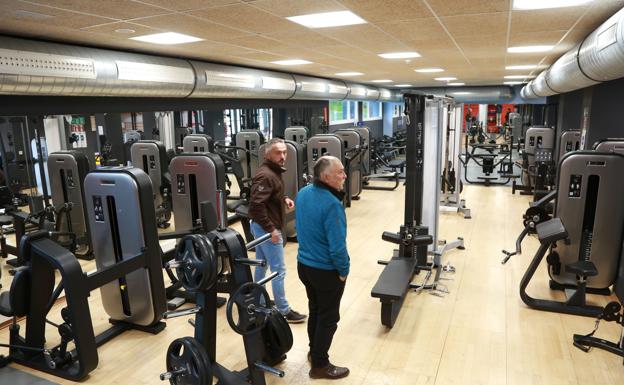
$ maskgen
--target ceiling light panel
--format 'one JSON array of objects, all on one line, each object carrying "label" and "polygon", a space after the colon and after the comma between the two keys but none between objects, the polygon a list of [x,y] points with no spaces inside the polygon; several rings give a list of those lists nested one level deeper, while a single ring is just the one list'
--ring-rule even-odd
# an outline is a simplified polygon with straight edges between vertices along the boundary
[{"label": "ceiling light panel", "polygon": [[514,85],[523,84],[523,82],[519,81],[506,81],[502,84],[509,85]]},{"label": "ceiling light panel", "polygon": [[205,40],[203,39],[188,35],[172,32],[167,32],[163,33],[154,34],[132,37],[129,39],[145,42],[156,44],[166,45],[170,45],[181,44],[200,41]]},{"label": "ceiling light panel", "polygon": [[508,70],[525,70],[534,69],[538,67],[538,65],[514,65],[510,66],[506,66],[505,69]]},{"label": "ceiling light panel", "polygon": [[423,68],[421,69],[415,69],[414,71],[421,73],[431,73],[442,72],[445,70],[441,68]]},{"label": "ceiling light panel", "polygon": [[285,60],[273,61],[270,63],[274,64],[287,66],[300,65],[311,64],[312,62],[306,60],[298,59],[287,59],[289,60]]},{"label": "ceiling light panel", "polygon": [[513,7],[516,10],[527,10],[544,9],[553,8],[570,7],[584,5],[589,3],[594,0],[514,0]]},{"label": "ceiling light panel", "polygon": [[393,86],[397,87],[412,87],[412,85],[410,84],[398,84]]},{"label": "ceiling light panel", "polygon": [[455,77],[437,77],[439,78],[435,78],[434,80],[441,81],[448,81],[446,82],[456,80],[458,79]]},{"label": "ceiling light panel", "polygon": [[386,59],[401,59],[412,58],[416,58],[421,56],[419,53],[412,51],[408,52],[396,52],[379,54],[378,56],[379,56]]},{"label": "ceiling light panel", "polygon": [[524,46],[508,47],[507,52],[510,53],[533,53],[546,52],[551,50],[554,46],[550,45],[538,45],[534,46]]},{"label": "ceiling light panel", "polygon": [[376,80],[372,80],[373,83],[391,83],[394,81],[387,79],[380,79]]},{"label": "ceiling light panel", "polygon": [[522,79],[529,78],[533,78],[536,76],[530,75],[508,75],[503,77],[506,79]]},{"label": "ceiling light panel", "polygon": [[359,76],[364,75],[363,73],[359,72],[341,72],[339,73],[335,73],[336,76]]},{"label": "ceiling light panel", "polygon": [[330,12],[287,17],[287,19],[291,21],[309,28],[324,28],[342,26],[362,24],[366,23],[366,21],[353,13],[349,11],[338,11],[336,12]]},{"label": "ceiling light panel", "polygon": [[449,86],[463,86],[466,84],[462,82],[452,82],[447,84]]}]

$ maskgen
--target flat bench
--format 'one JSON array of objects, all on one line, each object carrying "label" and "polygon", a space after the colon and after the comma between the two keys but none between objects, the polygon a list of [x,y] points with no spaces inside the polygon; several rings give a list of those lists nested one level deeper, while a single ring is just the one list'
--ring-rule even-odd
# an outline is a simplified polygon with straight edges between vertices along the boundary
[{"label": "flat bench", "polygon": [[414,274],[417,263],[416,258],[409,258],[395,257],[390,260],[379,277],[371,292],[371,296],[375,298],[379,298],[382,304],[381,318],[382,324],[390,328],[393,326]]}]

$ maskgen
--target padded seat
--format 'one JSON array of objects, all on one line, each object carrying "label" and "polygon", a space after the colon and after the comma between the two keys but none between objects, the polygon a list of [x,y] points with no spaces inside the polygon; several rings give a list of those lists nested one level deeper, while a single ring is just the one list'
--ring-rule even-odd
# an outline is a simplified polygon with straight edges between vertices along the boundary
[{"label": "padded seat", "polygon": [[573,263],[565,265],[565,271],[576,275],[582,277],[590,277],[598,275],[597,269],[594,263],[590,261],[578,261]]},{"label": "padded seat", "polygon": [[383,301],[398,301],[402,299],[409,285],[414,274],[414,270],[417,262],[415,258],[392,258],[383,270],[371,292],[372,297],[379,298]]},{"label": "padded seat", "polygon": [[13,217],[8,215],[0,215],[0,226],[10,225],[13,224]]},{"label": "padded seat", "polygon": [[539,224],[536,227],[536,231],[539,240],[541,244],[551,244],[559,240],[562,240],[568,237],[568,234],[560,218],[555,218]]},{"label": "padded seat", "polygon": [[1,314],[7,317],[21,317],[26,315],[29,309],[31,282],[30,268],[24,266],[19,268],[15,269],[15,274],[9,291],[2,292],[0,295],[0,314]]},{"label": "padded seat", "polygon": [[397,167],[399,169],[401,173],[403,172],[405,167],[406,161],[404,160],[395,160],[388,162],[388,167],[395,171],[397,170]]}]

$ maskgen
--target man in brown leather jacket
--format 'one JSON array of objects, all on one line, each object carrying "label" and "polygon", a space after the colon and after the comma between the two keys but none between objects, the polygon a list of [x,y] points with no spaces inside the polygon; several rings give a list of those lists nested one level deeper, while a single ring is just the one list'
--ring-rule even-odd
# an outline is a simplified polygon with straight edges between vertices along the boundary
[{"label": "man in brown leather jacket", "polygon": [[252,220],[251,227],[252,233],[256,239],[270,232],[271,240],[256,246],[256,259],[265,260],[267,266],[262,266],[256,267],[254,278],[256,282],[264,278],[268,265],[272,272],[278,272],[278,276],[271,281],[273,294],[276,307],[285,317],[288,322],[293,323],[303,322],[307,316],[301,314],[291,308],[286,298],[284,284],[286,269],[284,258],[283,241],[281,230],[283,226],[283,208],[285,204],[291,210],[294,206],[294,202],[289,197],[285,196],[281,174],[286,170],[284,168],[287,150],[286,145],[282,139],[274,138],[269,141],[265,147],[264,161],[253,178],[250,197],[249,214]]}]

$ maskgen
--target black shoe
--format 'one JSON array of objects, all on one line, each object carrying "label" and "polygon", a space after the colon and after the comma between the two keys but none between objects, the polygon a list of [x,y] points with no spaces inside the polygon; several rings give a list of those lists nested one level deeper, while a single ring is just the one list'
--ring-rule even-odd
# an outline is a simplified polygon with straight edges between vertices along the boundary
[{"label": "black shoe", "polygon": [[309,376],[314,379],[338,379],[343,378],[349,375],[349,369],[345,367],[339,367],[330,363],[326,366],[321,368],[312,368],[309,372]]},{"label": "black shoe", "polygon": [[284,315],[288,323],[300,323],[304,322],[308,315],[304,315],[299,313],[298,312],[291,309],[288,313]]}]

